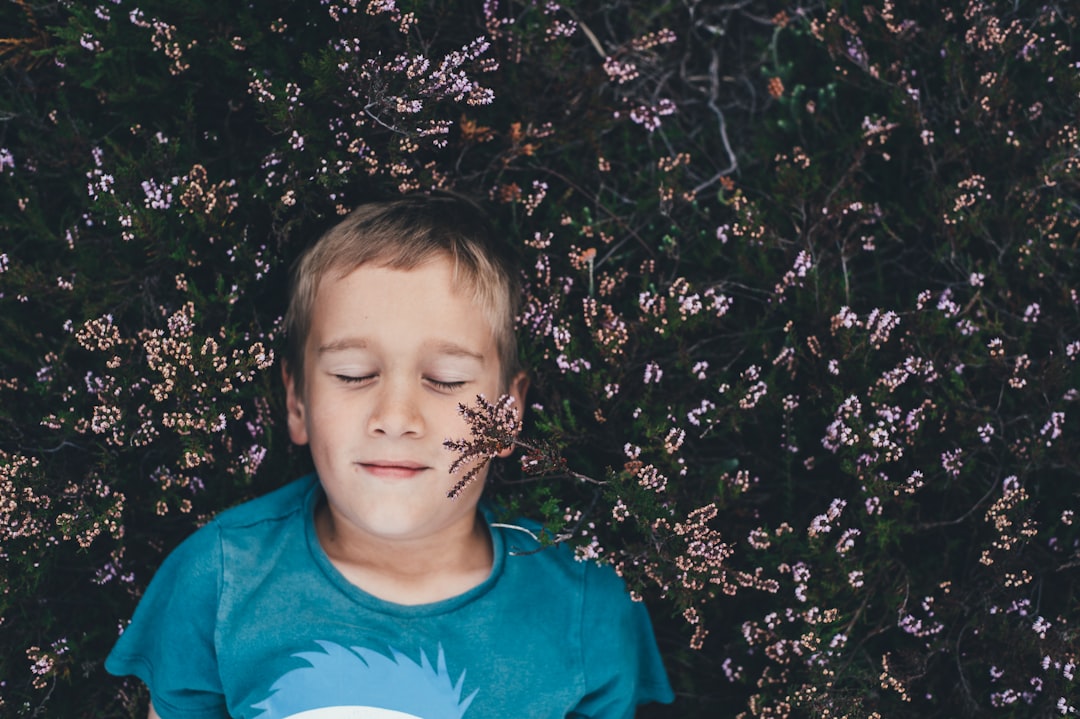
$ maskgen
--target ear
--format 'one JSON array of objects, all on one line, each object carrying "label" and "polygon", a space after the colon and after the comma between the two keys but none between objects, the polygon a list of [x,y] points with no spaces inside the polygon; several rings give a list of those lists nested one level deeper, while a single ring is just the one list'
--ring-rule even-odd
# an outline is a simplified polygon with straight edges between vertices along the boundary
[{"label": "ear", "polygon": [[306,419],[306,408],[297,384],[295,376],[291,373],[287,364],[282,363],[282,378],[286,393],[286,401],[288,428],[292,442],[298,445],[306,445],[309,440]]},{"label": "ear", "polygon": [[[523,417],[525,406],[525,399],[530,383],[528,375],[524,371],[520,371],[510,382],[506,394],[509,394],[514,399],[514,403],[519,413],[519,419]],[[498,452],[497,456],[504,458],[508,457],[514,453],[514,447],[509,447]]]}]

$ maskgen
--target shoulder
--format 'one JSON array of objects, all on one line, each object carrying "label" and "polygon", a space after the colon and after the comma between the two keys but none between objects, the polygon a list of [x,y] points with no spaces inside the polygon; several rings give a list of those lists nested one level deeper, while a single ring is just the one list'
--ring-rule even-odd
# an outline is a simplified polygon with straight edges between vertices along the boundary
[{"label": "shoulder", "polygon": [[278,521],[296,516],[303,511],[307,498],[317,483],[317,478],[313,475],[307,475],[267,494],[235,506],[220,513],[210,524],[215,525],[224,530],[238,529],[253,526],[261,523]]},{"label": "shoulder", "polygon": [[244,537],[252,537],[257,544],[260,537],[282,521],[297,516],[302,511],[306,497],[316,480],[309,476],[294,481],[266,495],[227,509],[183,540],[165,559],[155,576],[170,577],[173,582],[205,581],[218,585],[230,547],[245,542]]},{"label": "shoulder", "polygon": [[609,564],[577,557],[573,549],[564,544],[546,544],[540,540],[541,525],[527,520],[517,520],[503,524],[492,520],[490,512],[482,508],[497,543],[501,541],[505,564],[504,578],[514,594],[514,603],[526,605],[535,626],[543,626],[549,636],[553,630],[561,637],[564,655],[574,657],[582,687],[582,701],[575,716],[633,717],[634,705],[653,700],[671,702],[672,694],[655,641],[648,612],[643,603],[632,599],[625,582]]}]

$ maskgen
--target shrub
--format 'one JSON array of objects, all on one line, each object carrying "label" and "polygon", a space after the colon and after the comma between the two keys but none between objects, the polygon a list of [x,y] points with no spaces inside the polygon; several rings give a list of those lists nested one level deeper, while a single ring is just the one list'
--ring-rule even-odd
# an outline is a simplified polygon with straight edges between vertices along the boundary
[{"label": "shrub", "polygon": [[[507,511],[543,518],[549,539],[572,543],[583,560],[610,561],[649,604],[679,699],[655,716],[1045,716],[1077,713],[1077,419],[1080,337],[1077,255],[1080,67],[1072,41],[1078,18],[1062,7],[1023,2],[746,4],[369,2],[166,2],[36,5],[19,0],[0,9],[5,34],[0,162],[0,321],[5,341],[0,349],[0,631],[3,710],[20,715],[141,715],[142,687],[105,676],[101,662],[164,553],[216,511],[288,481],[310,465],[286,440],[275,363],[288,263],[308,241],[361,201],[416,189],[449,188],[483,197],[526,269],[521,349],[534,378],[520,460],[495,472],[490,489]],[[475,432],[497,431],[479,412]]]}]

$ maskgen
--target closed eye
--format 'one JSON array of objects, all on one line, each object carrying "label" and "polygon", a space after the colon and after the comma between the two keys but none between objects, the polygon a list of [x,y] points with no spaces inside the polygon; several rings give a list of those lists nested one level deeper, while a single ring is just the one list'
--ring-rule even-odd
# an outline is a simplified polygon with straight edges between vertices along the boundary
[{"label": "closed eye", "polygon": [[460,381],[446,382],[428,378],[428,383],[438,389],[446,391],[453,391],[458,389],[465,385],[465,381]]},{"label": "closed eye", "polygon": [[374,375],[355,376],[336,374],[333,376],[338,380],[348,384],[359,384],[374,378],[376,376]]}]

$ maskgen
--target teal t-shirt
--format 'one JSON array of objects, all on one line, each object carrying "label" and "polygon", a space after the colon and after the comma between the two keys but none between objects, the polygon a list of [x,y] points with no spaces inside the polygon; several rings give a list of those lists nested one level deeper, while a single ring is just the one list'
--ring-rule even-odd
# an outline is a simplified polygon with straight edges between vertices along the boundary
[{"label": "teal t-shirt", "polygon": [[111,674],[136,676],[148,685],[154,705],[161,718],[326,719],[506,719],[582,717],[629,718],[639,703],[673,700],[644,605],[631,601],[622,582],[609,567],[577,561],[565,547],[540,548],[528,532],[491,525],[495,561],[489,579],[462,595],[430,604],[405,606],[378,599],[348,582],[328,560],[314,532],[314,508],[322,493],[316,477],[308,476],[270,494],[227,511],[185,540],[163,563],[105,664]]}]

